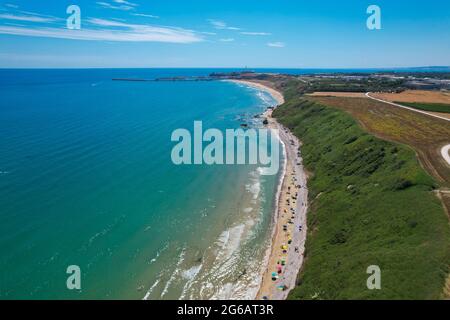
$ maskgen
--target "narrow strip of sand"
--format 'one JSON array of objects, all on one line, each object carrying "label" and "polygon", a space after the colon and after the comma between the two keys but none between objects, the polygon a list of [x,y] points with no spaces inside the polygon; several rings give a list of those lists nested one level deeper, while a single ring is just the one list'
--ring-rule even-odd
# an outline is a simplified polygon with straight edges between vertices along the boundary
[{"label": "narrow strip of sand", "polygon": [[245,85],[251,87],[267,92],[277,101],[278,105],[280,105],[284,103],[284,98],[283,94],[276,90],[260,83],[258,82],[239,80],[225,80],[232,82]]},{"label": "narrow strip of sand", "polygon": [[[307,186],[307,177],[304,170],[300,150],[301,143],[289,130],[272,118],[272,110],[268,109],[263,115],[269,121],[268,128],[278,130],[279,137],[282,145],[285,157],[285,163],[283,167],[283,173],[280,179],[273,219],[272,243],[268,249],[268,253],[259,291],[256,298],[261,299],[282,300],[287,298],[289,291],[295,287],[297,276],[303,262],[307,229],[306,220],[308,191]],[[282,94],[274,89],[257,82],[234,80],[232,81],[263,90],[271,94],[279,105],[285,102]]]}]

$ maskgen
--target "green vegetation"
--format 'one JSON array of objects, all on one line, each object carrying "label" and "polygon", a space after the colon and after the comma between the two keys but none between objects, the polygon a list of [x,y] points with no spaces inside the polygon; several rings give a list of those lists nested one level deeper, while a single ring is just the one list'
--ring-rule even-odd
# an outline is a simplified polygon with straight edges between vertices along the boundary
[{"label": "green vegetation", "polygon": [[340,75],[333,78],[308,78],[308,85],[302,93],[325,92],[398,92],[405,90],[404,84],[404,80],[400,79],[368,78],[362,77],[358,79],[349,78],[344,75]]},{"label": "green vegetation", "polygon": [[400,102],[394,102],[396,103],[414,108],[422,110],[427,111],[435,112],[450,113],[450,104],[430,103],[420,103]]},{"label": "green vegetation", "polygon": [[[440,148],[447,143],[450,136],[450,127],[447,122],[441,120],[426,116],[400,108],[393,108],[387,104],[365,98],[327,97],[315,97],[308,99],[330,107],[339,109],[347,112],[363,126],[364,130],[382,139],[408,145],[416,151],[420,162],[427,172],[434,177],[441,187],[450,187],[450,169],[442,160],[439,154]],[[443,199],[450,212],[450,196],[447,200]]]},{"label": "green vegetation", "polygon": [[[274,116],[303,141],[302,152],[305,165],[310,174],[309,185],[310,209],[308,216],[308,237],[306,245],[306,259],[298,280],[298,285],[290,294],[290,299],[435,299],[441,297],[450,262],[450,231],[448,219],[439,200],[432,192],[437,186],[435,182],[420,166],[413,151],[407,147],[379,139],[363,131],[350,115],[342,111],[305,100],[295,93],[298,83],[294,81],[284,84],[286,103],[274,111]],[[365,272],[370,265],[378,265],[381,269],[381,290],[367,290],[366,282],[369,275]]]}]

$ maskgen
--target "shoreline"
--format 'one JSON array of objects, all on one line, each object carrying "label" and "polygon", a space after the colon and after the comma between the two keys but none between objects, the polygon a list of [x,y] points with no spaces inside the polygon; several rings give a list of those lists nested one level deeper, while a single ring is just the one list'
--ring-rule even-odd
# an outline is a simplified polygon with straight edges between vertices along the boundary
[{"label": "shoreline", "polygon": [[284,97],[282,93],[274,89],[262,84],[258,82],[249,81],[243,80],[239,80],[229,79],[227,80],[222,80],[225,81],[232,82],[234,83],[241,84],[261,90],[267,92],[276,100],[278,105],[280,105],[284,103],[285,102]]},{"label": "shoreline", "polygon": [[[272,117],[272,110],[268,109],[263,115],[269,122],[268,127],[278,130],[280,143],[282,144],[284,155],[283,171],[278,183],[277,191],[272,219],[273,223],[271,235],[271,244],[267,249],[267,253],[263,262],[264,266],[256,299],[282,300],[286,299],[291,289],[295,287],[297,276],[303,264],[307,229],[306,220],[306,214],[308,206],[307,198],[308,192],[306,183],[307,177],[304,170],[300,150],[301,143],[289,130],[285,128]],[[257,82],[238,80],[228,80],[236,83],[246,85],[269,93],[280,105],[284,103],[284,97],[279,91]],[[272,277],[273,273],[277,274],[275,282]]]}]

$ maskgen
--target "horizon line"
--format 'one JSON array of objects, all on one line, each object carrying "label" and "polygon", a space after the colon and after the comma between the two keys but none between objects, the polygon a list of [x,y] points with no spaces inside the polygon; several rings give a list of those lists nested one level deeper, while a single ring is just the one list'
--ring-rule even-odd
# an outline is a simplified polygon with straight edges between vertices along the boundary
[{"label": "horizon line", "polygon": [[81,69],[239,69],[252,71],[250,70],[255,69],[280,69],[303,70],[322,70],[326,69],[339,70],[360,70],[364,69],[366,70],[371,69],[375,70],[386,69],[409,69],[446,68],[450,69],[450,65],[445,66],[437,66],[431,65],[429,66],[411,66],[401,67],[397,66],[385,67],[273,67],[269,66],[265,67],[219,67],[221,66],[213,67],[169,67],[165,66],[149,67],[141,66],[143,67],[0,67],[0,70],[21,70],[27,69],[46,70],[57,69],[61,70],[74,69],[72,70]]}]

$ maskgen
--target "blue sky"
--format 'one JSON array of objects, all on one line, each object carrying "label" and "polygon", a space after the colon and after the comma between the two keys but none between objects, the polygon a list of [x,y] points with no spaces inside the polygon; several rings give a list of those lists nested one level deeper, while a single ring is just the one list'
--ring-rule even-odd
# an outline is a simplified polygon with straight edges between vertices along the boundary
[{"label": "blue sky", "polygon": [[[0,0],[0,67],[54,67],[58,68],[97,67],[232,67],[351,68],[450,65],[450,1],[442,0],[372,0],[321,1],[285,0],[103,0],[96,1],[76,0],[26,0]],[[381,8],[382,30],[370,30],[366,27],[367,7],[374,4]],[[67,7],[73,4],[81,8],[81,30],[70,30],[66,28]]]}]

